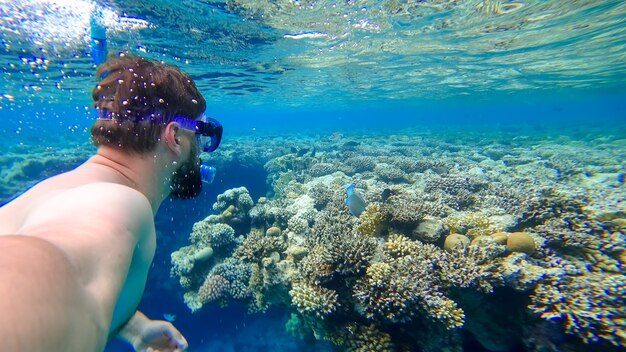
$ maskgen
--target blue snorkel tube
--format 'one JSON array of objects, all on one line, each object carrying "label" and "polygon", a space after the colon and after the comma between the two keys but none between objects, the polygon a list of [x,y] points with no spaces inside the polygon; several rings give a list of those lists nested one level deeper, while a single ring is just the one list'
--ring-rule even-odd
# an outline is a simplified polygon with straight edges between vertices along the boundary
[{"label": "blue snorkel tube", "polygon": [[106,59],[108,51],[107,50],[107,45],[106,30],[105,26],[102,12],[100,8],[96,7],[92,13],[90,19],[90,33],[91,37],[90,42],[92,59],[95,66],[98,66],[103,63]]}]

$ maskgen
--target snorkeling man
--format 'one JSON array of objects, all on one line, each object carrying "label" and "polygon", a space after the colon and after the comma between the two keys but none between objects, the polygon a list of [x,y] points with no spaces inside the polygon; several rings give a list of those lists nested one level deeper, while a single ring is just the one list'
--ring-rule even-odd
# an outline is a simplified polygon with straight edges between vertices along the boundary
[{"label": "snorkeling man", "polygon": [[204,116],[206,103],[192,79],[175,67],[130,55],[110,56],[96,71],[101,82],[91,92],[99,118],[91,128],[92,140],[98,149],[96,154],[74,170],[46,179],[0,209],[0,339],[3,351],[20,352],[52,351],[57,352],[79,352],[102,351],[108,341],[116,336],[128,342],[138,351],[181,351],[187,348],[187,341],[170,322],[150,320],[136,309],[142,296],[156,244],[154,217],[165,197],[191,198],[199,193],[202,185],[200,151],[210,152],[218,148],[223,129],[219,122]]}]

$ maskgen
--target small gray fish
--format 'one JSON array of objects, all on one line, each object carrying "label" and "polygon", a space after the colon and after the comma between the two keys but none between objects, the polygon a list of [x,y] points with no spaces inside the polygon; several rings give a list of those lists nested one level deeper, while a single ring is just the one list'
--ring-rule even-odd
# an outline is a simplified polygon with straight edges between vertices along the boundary
[{"label": "small gray fish", "polygon": [[350,213],[354,216],[358,217],[362,214],[366,207],[366,203],[362,196],[356,191],[354,184],[349,184],[346,189],[347,193],[346,204],[348,207]]},{"label": "small gray fish", "polygon": [[381,193],[381,200],[383,203],[392,195],[392,191],[388,188],[385,188]]}]

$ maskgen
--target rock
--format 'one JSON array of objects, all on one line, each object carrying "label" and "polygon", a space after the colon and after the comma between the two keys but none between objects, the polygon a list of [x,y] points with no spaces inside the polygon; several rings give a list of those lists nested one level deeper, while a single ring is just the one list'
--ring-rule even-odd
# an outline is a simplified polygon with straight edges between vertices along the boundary
[{"label": "rock", "polygon": [[518,225],[518,220],[515,216],[508,214],[504,214],[502,215],[495,215],[489,217],[489,221],[491,225],[494,229],[498,229],[502,231],[506,231],[507,229],[511,229]]},{"label": "rock", "polygon": [[518,291],[526,291],[534,288],[535,284],[545,276],[547,272],[546,269],[531,263],[527,260],[528,257],[522,253],[512,253],[503,260],[501,267],[501,273],[506,285],[513,288]]},{"label": "rock", "polygon": [[444,232],[442,221],[440,219],[432,217],[426,217],[418,226],[413,232],[413,237],[427,243],[434,243],[440,239]]}]

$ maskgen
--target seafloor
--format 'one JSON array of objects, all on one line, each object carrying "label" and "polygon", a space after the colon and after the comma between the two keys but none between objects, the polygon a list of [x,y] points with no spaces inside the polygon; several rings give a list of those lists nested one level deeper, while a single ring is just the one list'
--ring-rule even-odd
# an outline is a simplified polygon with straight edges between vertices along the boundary
[{"label": "seafloor", "polygon": [[[196,222],[183,247],[169,248],[172,280],[180,282],[187,306],[195,312],[235,303],[246,306],[249,313],[263,313],[274,305],[288,308],[291,316],[284,328],[297,339],[322,340],[344,351],[463,351],[469,339],[490,351],[619,351],[626,347],[626,280],[624,276],[626,212],[625,160],[626,139],[589,131],[567,136],[535,133],[479,133],[461,132],[441,134],[407,131],[401,134],[298,136],[243,136],[226,138],[218,152],[205,157],[221,172],[213,187],[220,187],[220,180],[228,179],[231,186],[218,196],[205,219]],[[40,179],[75,165],[92,149],[59,151],[52,148],[35,154],[16,148],[0,157],[3,201]],[[346,186],[353,183],[366,204],[362,209],[346,203]],[[267,194],[251,196],[244,180],[267,179]]]}]

